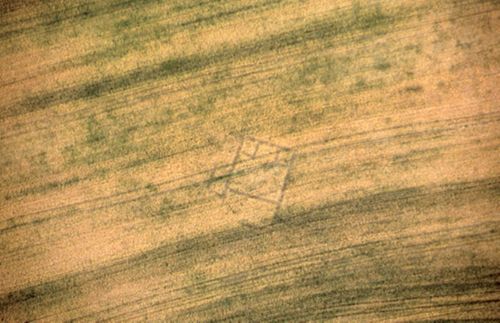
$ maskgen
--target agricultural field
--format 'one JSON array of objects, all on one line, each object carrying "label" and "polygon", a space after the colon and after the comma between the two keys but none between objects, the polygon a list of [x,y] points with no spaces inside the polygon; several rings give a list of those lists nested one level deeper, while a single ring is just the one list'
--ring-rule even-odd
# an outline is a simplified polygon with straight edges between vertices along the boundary
[{"label": "agricultural field", "polygon": [[400,321],[500,319],[500,103],[498,99],[500,55],[500,1],[473,0],[109,0],[102,1],[0,0],[0,321],[160,321],[179,322],[230,321]]}]

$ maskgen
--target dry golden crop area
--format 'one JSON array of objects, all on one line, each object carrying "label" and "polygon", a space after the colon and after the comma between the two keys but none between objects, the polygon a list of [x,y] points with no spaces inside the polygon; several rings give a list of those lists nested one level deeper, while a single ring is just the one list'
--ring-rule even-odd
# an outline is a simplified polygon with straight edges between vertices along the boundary
[{"label": "dry golden crop area", "polygon": [[403,321],[500,319],[500,109],[498,100],[500,53],[500,2],[496,0],[123,0],[0,0],[0,321],[158,321],[181,322],[220,321]]}]

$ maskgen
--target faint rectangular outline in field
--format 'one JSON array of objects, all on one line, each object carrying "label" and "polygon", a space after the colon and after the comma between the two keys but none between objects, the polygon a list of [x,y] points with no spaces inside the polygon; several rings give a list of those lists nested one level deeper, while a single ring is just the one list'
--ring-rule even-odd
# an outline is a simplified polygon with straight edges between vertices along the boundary
[{"label": "faint rectangular outline in field", "polygon": [[[232,161],[229,165],[229,170],[224,176],[224,186],[222,192],[215,192],[222,200],[225,200],[228,194],[231,193],[270,204],[275,205],[275,209],[273,213],[273,217],[277,215],[281,209],[285,193],[290,177],[291,169],[296,156],[295,152],[290,148],[271,143],[267,141],[248,136],[238,138],[238,145]],[[242,163],[242,156],[247,157],[247,160],[255,160],[259,157],[258,152],[260,148],[266,145],[277,150],[274,152],[265,155],[275,155],[273,165],[283,167],[286,169],[283,178],[277,191],[278,197],[274,199],[236,189],[231,187],[232,177],[235,173],[236,168],[238,164]],[[243,149],[244,144],[250,142],[254,144],[254,150],[250,153],[244,152]],[[290,154],[289,155],[285,163],[280,163],[280,156],[284,156],[284,153]],[[215,173],[218,167],[215,167],[210,174],[210,180],[216,178]]]}]

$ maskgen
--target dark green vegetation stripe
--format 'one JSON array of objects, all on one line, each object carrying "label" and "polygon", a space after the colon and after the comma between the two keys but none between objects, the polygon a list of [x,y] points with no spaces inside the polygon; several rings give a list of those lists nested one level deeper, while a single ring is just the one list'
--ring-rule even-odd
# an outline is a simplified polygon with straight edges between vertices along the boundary
[{"label": "dark green vegetation stripe", "polygon": [[[177,272],[186,272],[191,267],[229,253],[223,250],[254,250],[248,246],[258,246],[262,252],[271,251],[276,245],[268,245],[268,239],[271,233],[275,242],[279,238],[284,249],[302,246],[305,239],[332,246],[329,250],[318,252],[312,251],[298,258],[286,260],[271,260],[248,271],[225,277],[197,282],[197,286],[186,286],[181,289],[194,289],[194,296],[200,296],[208,290],[224,288],[229,286],[245,288],[251,279],[256,284],[267,275],[281,275],[288,270],[301,268],[297,279],[281,283],[250,294],[230,293],[225,296],[225,301],[217,300],[193,309],[197,311],[210,311],[214,316],[217,309],[231,307],[232,303],[245,303],[254,296],[261,296],[264,302],[254,315],[277,315],[290,318],[301,314],[296,312],[296,305],[304,301],[306,308],[316,309],[318,318],[333,317],[350,314],[340,309],[347,305],[362,304],[373,296],[397,300],[415,297],[424,300],[428,295],[439,296],[456,296],[495,290],[497,280],[500,274],[498,268],[483,266],[436,272],[427,268],[425,252],[428,248],[442,248],[445,240],[452,247],[466,242],[471,245],[487,241],[499,241],[498,223],[487,223],[472,225],[467,231],[460,228],[450,229],[461,233],[459,237],[443,231],[420,234],[421,238],[427,238],[431,241],[415,242],[413,236],[403,236],[396,239],[374,241],[342,248],[335,247],[339,228],[338,221],[346,221],[354,227],[361,222],[371,226],[374,232],[386,227],[397,227],[401,230],[417,224],[411,217],[402,221],[401,216],[409,217],[406,212],[417,209],[422,212],[439,209],[448,210],[480,200],[496,201],[500,194],[500,182],[497,177],[478,181],[451,183],[433,188],[417,187],[382,192],[359,198],[332,203],[311,209],[292,208],[283,211],[272,225],[259,229],[240,228],[184,240],[157,248],[113,264],[90,271],[68,275],[59,279],[16,291],[0,297],[0,312],[7,311],[12,306],[22,306],[36,314],[37,307],[54,306],[65,304],[88,288],[95,291],[106,285],[106,281],[118,276],[128,279],[138,280],[156,275],[163,276]],[[293,298],[287,303],[280,304],[284,309],[275,312],[265,304],[266,295],[273,295],[315,285],[315,294],[307,296]],[[360,275],[372,275],[372,286],[345,289],[348,285],[361,279]],[[371,259],[378,264],[374,267],[361,261],[359,272],[342,272],[342,268],[351,268],[360,258]],[[307,303],[320,301],[338,310],[322,312],[321,308]],[[382,265],[387,259],[378,258],[382,255],[391,258],[398,263]],[[375,278],[379,273],[361,270],[378,270],[385,273],[382,281]],[[394,286],[402,277],[410,278],[399,287]],[[157,311],[176,305],[158,304]],[[136,301],[144,305],[149,302],[143,299]],[[166,285],[164,292],[167,297],[169,292]],[[414,269],[406,268],[411,263]],[[237,312],[230,315],[245,315]],[[391,305],[391,310],[399,309]],[[384,212],[383,218],[378,217]]]},{"label": "dark green vegetation stripe", "polygon": [[44,184],[37,186],[24,189],[6,195],[5,198],[7,200],[33,194],[45,193],[52,190],[62,189],[66,187],[79,182],[80,178],[77,176],[61,181],[55,181]]},{"label": "dark green vegetation stripe", "polygon": [[123,75],[116,77],[107,77],[81,85],[77,85],[67,89],[58,90],[28,98],[18,106],[7,109],[2,113],[3,117],[13,116],[46,108],[53,105],[65,103],[75,100],[82,100],[95,98],[114,91],[121,90],[135,86],[145,82],[162,79],[185,73],[198,71],[214,64],[229,60],[234,60],[281,49],[314,40],[322,40],[343,34],[350,34],[359,31],[369,31],[373,33],[377,33],[377,28],[386,27],[395,21],[404,19],[408,13],[396,15],[383,13],[379,10],[374,9],[358,16],[354,16],[348,11],[331,19],[327,19],[313,23],[295,30],[289,31],[253,42],[236,46],[232,48],[223,49],[207,54],[198,54],[185,57],[171,58],[158,65],[140,67]]}]

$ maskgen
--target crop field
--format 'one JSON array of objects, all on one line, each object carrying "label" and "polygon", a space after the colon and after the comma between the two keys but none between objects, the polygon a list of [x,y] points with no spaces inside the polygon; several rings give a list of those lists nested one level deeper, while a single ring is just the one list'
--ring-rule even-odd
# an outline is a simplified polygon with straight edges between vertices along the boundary
[{"label": "crop field", "polygon": [[469,0],[106,0],[102,1],[0,0],[0,322],[53,321],[145,321],[194,322],[217,321],[344,321],[348,322],[500,319],[500,34],[500,1]]}]

